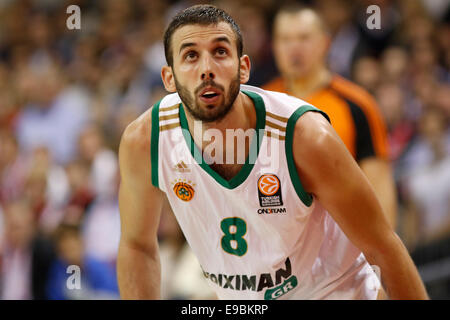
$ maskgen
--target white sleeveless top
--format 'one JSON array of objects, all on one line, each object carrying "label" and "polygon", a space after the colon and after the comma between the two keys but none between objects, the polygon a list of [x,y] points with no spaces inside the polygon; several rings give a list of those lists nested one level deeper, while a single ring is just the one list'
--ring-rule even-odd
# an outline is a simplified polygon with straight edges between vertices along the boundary
[{"label": "white sleeveless top", "polygon": [[257,117],[255,136],[251,141],[250,153],[239,173],[230,180],[225,180],[209,167],[189,133],[186,117],[178,94],[169,94],[152,108],[151,154],[152,168],[152,183],[166,194],[187,241],[198,259],[206,278],[220,299],[376,299],[380,283],[361,251],[352,244],[321,204],[304,190],[297,174],[292,153],[293,133],[296,121],[304,112],[313,111],[324,113],[301,100],[281,93],[267,91],[251,86],[241,85],[241,91],[253,100]]}]

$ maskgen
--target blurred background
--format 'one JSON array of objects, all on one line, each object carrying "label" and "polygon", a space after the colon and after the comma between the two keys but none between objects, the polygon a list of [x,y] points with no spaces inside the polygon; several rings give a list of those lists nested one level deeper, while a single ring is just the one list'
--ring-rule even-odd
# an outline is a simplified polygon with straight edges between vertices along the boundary
[{"label": "blurred background", "polygon": [[[166,94],[160,78],[160,69],[165,63],[162,40],[165,27],[175,13],[193,4],[213,3],[228,11],[241,27],[244,40],[244,52],[250,56],[252,63],[251,85],[261,86],[277,75],[271,47],[271,24],[277,9],[283,2],[276,0],[216,1],[116,0],[0,0],[0,299],[118,299],[115,266],[120,230],[117,194],[119,182],[117,151],[122,132],[128,124]],[[329,66],[333,71],[361,85],[376,98],[388,128],[390,155],[393,164],[399,204],[397,232],[405,243],[417,265],[431,297],[435,299],[450,299],[450,47],[450,0],[319,0],[298,2],[314,5],[324,16],[332,33]],[[159,233],[162,267],[162,298],[167,299],[205,299],[213,296],[169,209],[163,212]],[[382,30],[368,30],[366,8],[374,3],[381,8]],[[81,290],[67,290],[67,265],[81,265]],[[70,30],[66,27],[67,7],[74,4],[81,8],[81,30]]]}]

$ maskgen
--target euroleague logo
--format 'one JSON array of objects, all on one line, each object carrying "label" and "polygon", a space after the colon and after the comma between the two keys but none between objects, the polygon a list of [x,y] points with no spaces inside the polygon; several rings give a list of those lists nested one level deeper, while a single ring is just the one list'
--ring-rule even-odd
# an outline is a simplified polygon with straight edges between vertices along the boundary
[{"label": "euroleague logo", "polygon": [[276,176],[272,174],[265,174],[260,177],[258,181],[258,188],[261,193],[266,196],[271,196],[273,195],[279,190],[280,186],[280,182],[277,176]]},{"label": "euroleague logo", "polygon": [[195,193],[194,189],[190,184],[183,182],[178,182],[174,185],[173,190],[177,197],[183,201],[189,201],[193,198]]},{"label": "euroleague logo", "polygon": [[265,207],[282,206],[283,204],[281,192],[281,184],[279,178],[274,174],[264,174],[259,177],[257,184],[259,200],[261,207]]}]

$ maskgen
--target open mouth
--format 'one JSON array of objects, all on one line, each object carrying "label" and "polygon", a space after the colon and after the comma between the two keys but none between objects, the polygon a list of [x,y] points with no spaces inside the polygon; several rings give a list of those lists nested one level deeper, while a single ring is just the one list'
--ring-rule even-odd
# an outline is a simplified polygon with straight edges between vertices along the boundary
[{"label": "open mouth", "polygon": [[201,93],[199,96],[202,101],[209,104],[217,102],[220,96],[220,92],[218,90],[210,88],[205,88]]},{"label": "open mouth", "polygon": [[215,92],[210,91],[208,92],[207,92],[203,94],[202,93],[202,97],[206,98],[209,99],[207,98],[212,98],[216,96],[217,96],[219,95]]}]

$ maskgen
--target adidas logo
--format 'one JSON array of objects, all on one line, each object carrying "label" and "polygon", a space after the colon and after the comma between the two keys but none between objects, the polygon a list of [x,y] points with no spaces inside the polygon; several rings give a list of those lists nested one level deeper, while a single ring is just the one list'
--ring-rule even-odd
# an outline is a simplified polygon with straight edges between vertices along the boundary
[{"label": "adidas logo", "polygon": [[173,167],[173,169],[174,171],[183,173],[187,172],[191,172],[191,171],[183,161],[182,161],[178,163]]}]

